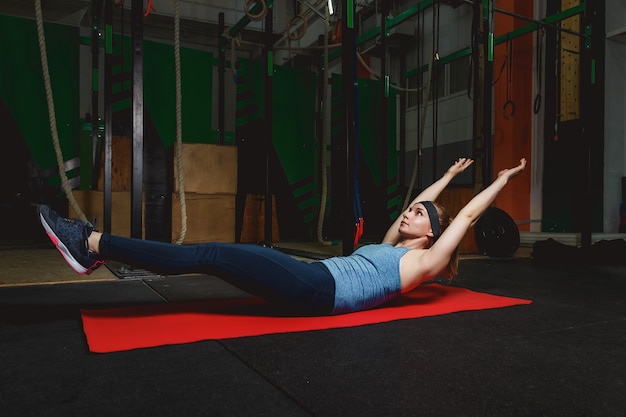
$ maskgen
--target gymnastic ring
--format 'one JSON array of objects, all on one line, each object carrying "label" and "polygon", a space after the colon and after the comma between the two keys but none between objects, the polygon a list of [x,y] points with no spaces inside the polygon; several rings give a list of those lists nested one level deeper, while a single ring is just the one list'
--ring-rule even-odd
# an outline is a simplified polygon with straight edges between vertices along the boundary
[{"label": "gymnastic ring", "polygon": [[[502,109],[503,117],[508,120],[509,119],[513,118],[513,117],[515,113],[515,105],[513,101],[511,100],[507,100],[504,105]],[[509,107],[510,109],[510,113],[506,112]]]},{"label": "gymnastic ring", "polygon": [[[258,21],[262,20],[266,16],[268,9],[265,0],[246,0],[244,9],[246,14],[250,20],[254,21]],[[253,14],[249,11],[257,4],[261,4],[261,10],[258,14]]]},{"label": "gymnastic ring", "polygon": [[[287,26],[287,35],[290,40],[298,40],[302,38],[306,32],[308,27],[308,23],[306,18],[301,14],[297,14],[290,20]],[[302,27],[300,31],[296,34],[292,34],[291,29],[299,20],[302,21]]]}]

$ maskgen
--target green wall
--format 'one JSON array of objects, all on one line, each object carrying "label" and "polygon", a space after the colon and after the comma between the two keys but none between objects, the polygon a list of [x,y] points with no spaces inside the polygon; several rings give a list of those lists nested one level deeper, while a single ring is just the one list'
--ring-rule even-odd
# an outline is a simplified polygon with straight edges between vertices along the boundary
[{"label": "green wall", "polygon": [[[36,162],[42,170],[57,166],[48,116],[48,110],[35,21],[0,15],[0,97],[5,103],[30,149]],[[50,77],[53,94],[57,128],[64,160],[67,161],[79,155],[79,67],[78,28],[50,23],[45,23],[44,28]],[[2,143],[4,153],[11,148],[11,143]],[[0,140],[16,140],[4,137]]]},{"label": "green wall", "polygon": [[[275,65],[273,75],[273,140],[275,153],[296,209],[312,232],[319,206],[319,165],[320,139],[316,133],[317,113],[317,76],[313,73]],[[30,20],[0,16],[0,96],[6,104],[40,167],[46,169],[56,165],[49,124],[35,22]],[[79,45],[81,41],[77,27],[46,24],[47,46],[59,134],[65,161],[79,156],[81,124],[79,105]],[[210,53],[181,47],[183,140],[187,142],[215,143],[218,135],[212,128],[213,74],[216,61]],[[149,41],[144,41],[144,107],[165,146],[169,147],[176,139],[175,74],[173,46]],[[365,164],[361,169],[373,180],[375,187],[385,189],[397,174],[397,159],[395,141],[391,141],[388,151],[389,177],[383,180],[380,171],[380,152],[378,141],[380,134],[379,105],[380,85],[377,81],[359,80],[359,141]],[[264,118],[264,67],[260,62],[241,59],[238,70],[241,81],[238,85],[237,127]],[[130,109],[131,69],[131,41],[125,36],[122,50],[121,37],[116,35],[113,52],[117,57],[114,72],[116,79],[113,92],[127,92],[113,105],[114,115]],[[393,190],[387,189],[390,209],[394,207]],[[395,114],[395,100],[390,100],[390,114]],[[395,129],[390,127],[390,137],[395,137]],[[82,151],[84,159],[91,153]],[[87,136],[83,143],[90,142]]]},{"label": "green wall", "polygon": [[[299,209],[306,213],[306,221],[312,220],[312,214],[308,209],[319,204],[319,194],[317,189],[319,142],[315,132],[316,114],[316,96],[317,80],[314,74],[285,67],[276,66],[274,70],[273,113],[273,141],[275,149],[290,185],[299,184],[293,190],[294,196],[299,200]],[[301,199],[300,196],[307,194],[307,198]]]},{"label": "green wall", "polygon": [[[182,138],[184,142],[205,143],[215,142],[216,137],[211,128],[212,103],[213,91],[212,87],[213,75],[213,58],[211,53],[180,47],[180,62],[182,105]],[[176,72],[173,46],[144,40],[144,104],[158,130],[164,144],[167,148],[176,141]]]}]

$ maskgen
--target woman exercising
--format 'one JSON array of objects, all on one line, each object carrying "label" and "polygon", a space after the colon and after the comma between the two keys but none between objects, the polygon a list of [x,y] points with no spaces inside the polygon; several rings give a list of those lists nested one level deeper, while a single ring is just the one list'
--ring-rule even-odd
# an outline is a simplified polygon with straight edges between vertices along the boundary
[{"label": "woman exercising", "polygon": [[277,250],[256,245],[212,242],[192,245],[181,245],[122,237],[95,231],[93,226],[76,219],[63,218],[46,206],[39,206],[38,211],[42,224],[52,241],[68,263],[78,274],[89,274],[109,259],[164,274],[198,273],[215,275],[245,291],[296,311],[301,314],[322,315],[347,313],[373,308],[439,275],[455,276],[458,268],[458,247],[465,234],[491,204],[510,179],[520,173],[526,167],[526,159],[521,159],[518,166],[501,171],[493,182],[470,201],[453,220],[440,205],[433,202],[456,175],[462,172],[474,162],[470,159],[460,158],[446,172],[443,176],[421,192],[391,226],[380,244],[365,245],[349,256],[335,257],[311,263],[297,260]]}]

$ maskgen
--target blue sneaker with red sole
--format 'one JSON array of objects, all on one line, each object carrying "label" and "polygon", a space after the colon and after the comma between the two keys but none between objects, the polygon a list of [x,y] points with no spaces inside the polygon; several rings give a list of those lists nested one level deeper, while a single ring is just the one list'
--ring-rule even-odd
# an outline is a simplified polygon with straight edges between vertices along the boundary
[{"label": "blue sneaker with red sole", "polygon": [[78,219],[70,219],[62,217],[49,207],[45,205],[38,205],[37,212],[40,220],[48,236],[69,265],[79,274],[89,274],[106,262],[99,258],[98,254],[89,250],[87,240],[91,232],[95,230],[93,226]]}]

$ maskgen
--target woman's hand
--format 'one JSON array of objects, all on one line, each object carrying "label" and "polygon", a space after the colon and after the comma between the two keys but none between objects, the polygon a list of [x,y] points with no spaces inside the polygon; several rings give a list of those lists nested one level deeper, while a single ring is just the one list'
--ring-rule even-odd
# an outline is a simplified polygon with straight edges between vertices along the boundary
[{"label": "woman's hand", "polygon": [[502,170],[498,173],[498,177],[506,177],[507,181],[521,173],[525,168],[526,164],[526,159],[522,158],[519,165],[515,167],[507,169]]},{"label": "woman's hand", "polygon": [[474,161],[473,159],[465,158],[459,158],[459,159],[455,161],[451,167],[446,172],[455,176],[461,173],[471,165]]}]

